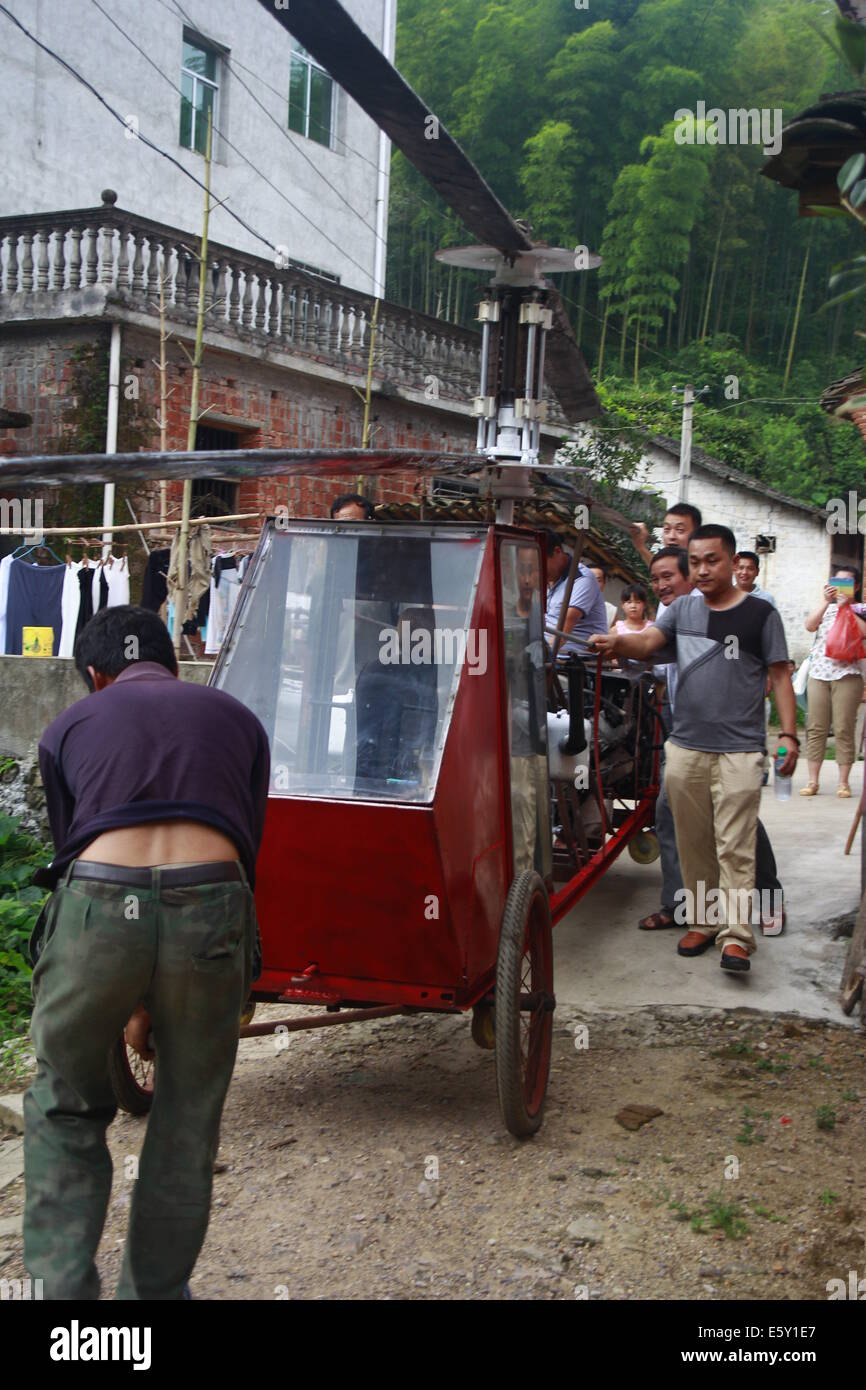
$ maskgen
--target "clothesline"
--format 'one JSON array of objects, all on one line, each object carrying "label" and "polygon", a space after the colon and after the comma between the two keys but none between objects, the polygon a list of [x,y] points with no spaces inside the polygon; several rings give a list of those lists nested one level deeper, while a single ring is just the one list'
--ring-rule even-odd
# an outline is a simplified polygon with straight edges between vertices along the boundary
[{"label": "clothesline", "polygon": [[[51,527],[31,526],[26,528],[2,527],[2,534],[29,536],[58,536],[70,538],[92,535],[97,536],[112,534],[150,530],[158,531],[179,529],[182,524],[181,519],[156,522],[78,527]],[[234,514],[229,516],[190,518],[189,526],[207,525],[218,527],[225,523],[252,520],[260,521],[267,513]]]}]

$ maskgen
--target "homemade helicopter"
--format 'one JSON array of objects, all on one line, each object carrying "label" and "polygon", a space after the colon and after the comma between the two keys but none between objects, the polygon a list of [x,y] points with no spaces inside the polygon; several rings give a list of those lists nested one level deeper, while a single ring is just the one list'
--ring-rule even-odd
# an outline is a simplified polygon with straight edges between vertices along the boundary
[{"label": "homemade helicopter", "polygon": [[[502,1117],[513,1135],[529,1136],[541,1125],[550,1062],[554,1006],[552,929],[629,844],[636,859],[651,858],[660,730],[652,680],[638,671],[603,671],[600,657],[558,656],[591,500],[566,469],[540,465],[545,373],[570,421],[598,414],[598,401],[550,274],[599,264],[598,257],[532,243],[438,121],[436,139],[425,138],[432,114],[335,0],[297,0],[276,15],[431,181],[483,244],[440,253],[441,259],[494,273],[478,312],[483,330],[475,455],[358,450],[156,454],[19,459],[0,465],[0,486],[23,487],[194,476],[446,474],[475,478],[496,508],[492,524],[269,519],[263,530],[210,681],[254,709],[268,732],[272,758],[271,790],[255,888],[264,962],[250,1001],[321,1006],[323,1013],[241,1026],[242,1037],[425,1011],[473,1013],[472,1038],[493,1051]],[[556,625],[545,626],[547,548],[539,530],[518,523],[521,506],[550,490],[573,504],[581,518]],[[155,1075],[119,1041],[111,1068],[119,1104],[141,1114],[149,1107]]]}]

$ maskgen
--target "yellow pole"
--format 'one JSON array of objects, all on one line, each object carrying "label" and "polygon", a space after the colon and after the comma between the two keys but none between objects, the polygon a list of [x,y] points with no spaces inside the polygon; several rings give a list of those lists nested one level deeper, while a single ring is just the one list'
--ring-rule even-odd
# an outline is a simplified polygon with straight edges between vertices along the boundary
[{"label": "yellow pole", "polygon": [[[195,346],[192,362],[192,376],[187,451],[195,451],[197,428],[204,318],[207,281],[207,265],[212,137],[212,114],[209,109],[205,162],[205,202],[199,266],[199,286]],[[192,489],[192,479],[185,479],[183,489],[181,524],[178,545],[178,575],[179,579],[174,616],[173,644],[176,654],[180,649],[188,586],[187,565],[189,529]]]}]

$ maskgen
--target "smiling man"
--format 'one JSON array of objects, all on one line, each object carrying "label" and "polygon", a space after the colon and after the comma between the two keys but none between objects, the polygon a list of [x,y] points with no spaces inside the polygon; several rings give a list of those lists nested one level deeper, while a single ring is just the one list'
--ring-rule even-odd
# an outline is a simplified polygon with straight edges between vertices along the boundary
[{"label": "smiling man", "polygon": [[[590,645],[608,654],[646,660],[670,642],[675,644],[678,677],[672,731],[666,747],[666,788],[674,820],[691,927],[678,944],[680,955],[700,955],[717,939],[723,969],[746,972],[756,945],[751,926],[749,894],[754,885],[757,820],[765,758],[764,689],[769,672],[783,729],[778,745],[785,747],[784,776],[793,774],[800,744],[795,734],[795,700],[791,684],[784,631],[777,611],[763,600],[742,594],[734,585],[735,538],[727,527],[707,524],[692,532],[689,544],[689,577],[696,591],[676,598],[644,633],[590,638]],[[720,889],[727,915],[723,926],[693,916],[712,889]]]}]

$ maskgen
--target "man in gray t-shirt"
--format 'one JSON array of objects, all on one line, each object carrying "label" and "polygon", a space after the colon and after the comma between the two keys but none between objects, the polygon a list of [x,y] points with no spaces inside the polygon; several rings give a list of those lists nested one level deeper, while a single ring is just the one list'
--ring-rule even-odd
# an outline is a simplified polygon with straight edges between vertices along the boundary
[{"label": "man in gray t-shirt", "polygon": [[721,948],[721,966],[730,971],[747,971],[756,945],[751,926],[757,818],[765,760],[764,689],[769,671],[782,726],[780,745],[786,749],[781,773],[792,776],[800,744],[794,731],[796,706],[789,673],[784,633],[778,612],[763,600],[740,594],[733,584],[735,540],[728,527],[707,524],[694,531],[689,542],[689,572],[697,591],[677,598],[643,633],[592,637],[589,645],[608,654],[647,660],[669,643],[675,646],[678,678],[672,730],[667,746],[665,785],[673,814],[684,885],[683,903],[690,929],[678,944],[679,955],[700,955],[716,938]]}]

